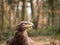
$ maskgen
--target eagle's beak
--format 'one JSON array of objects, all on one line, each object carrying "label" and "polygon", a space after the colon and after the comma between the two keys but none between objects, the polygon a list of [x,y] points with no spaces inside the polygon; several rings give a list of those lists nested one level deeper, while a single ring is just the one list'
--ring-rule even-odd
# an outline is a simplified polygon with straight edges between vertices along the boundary
[{"label": "eagle's beak", "polygon": [[29,23],[31,24],[33,29],[35,29],[35,25],[33,23]]},{"label": "eagle's beak", "polygon": [[35,29],[35,25],[34,24],[32,25],[33,29]]}]

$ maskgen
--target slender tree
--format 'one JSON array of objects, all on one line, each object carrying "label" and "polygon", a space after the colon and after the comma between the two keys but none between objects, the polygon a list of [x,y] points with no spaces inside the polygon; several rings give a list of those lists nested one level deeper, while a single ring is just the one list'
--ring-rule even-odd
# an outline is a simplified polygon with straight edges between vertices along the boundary
[{"label": "slender tree", "polygon": [[36,23],[36,11],[33,1],[34,0],[30,0],[31,6],[31,11],[32,13],[31,14],[33,23],[35,24],[35,28],[37,24]]},{"label": "slender tree", "polygon": [[22,0],[23,4],[22,9],[21,21],[27,20],[27,18],[26,15],[27,17],[26,10],[26,4],[27,0]]},{"label": "slender tree", "polygon": [[[3,34],[3,23],[4,19],[3,21],[4,11],[4,0],[0,0],[0,34]],[[2,35],[0,37],[3,38]]]},{"label": "slender tree", "polygon": [[54,11],[54,0],[49,0],[49,2],[48,0],[51,11],[51,16],[50,14],[52,21],[51,19],[52,25],[53,27],[54,25],[54,16],[55,18]]}]

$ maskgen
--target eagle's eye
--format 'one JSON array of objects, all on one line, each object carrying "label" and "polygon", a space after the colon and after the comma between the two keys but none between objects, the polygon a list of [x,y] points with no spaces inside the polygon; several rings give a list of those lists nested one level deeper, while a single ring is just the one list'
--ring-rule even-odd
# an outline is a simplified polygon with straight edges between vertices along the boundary
[{"label": "eagle's eye", "polygon": [[26,25],[28,24],[26,23],[25,23]]},{"label": "eagle's eye", "polygon": [[24,23],[27,25],[32,25],[29,23]]}]

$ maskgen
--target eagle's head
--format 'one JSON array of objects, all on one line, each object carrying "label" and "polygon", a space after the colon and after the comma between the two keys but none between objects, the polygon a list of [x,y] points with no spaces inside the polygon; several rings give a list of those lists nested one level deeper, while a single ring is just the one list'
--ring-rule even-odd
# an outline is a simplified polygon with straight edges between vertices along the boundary
[{"label": "eagle's head", "polygon": [[17,25],[16,30],[21,32],[25,31],[25,30],[30,28],[34,26],[33,23],[26,21],[22,21]]}]

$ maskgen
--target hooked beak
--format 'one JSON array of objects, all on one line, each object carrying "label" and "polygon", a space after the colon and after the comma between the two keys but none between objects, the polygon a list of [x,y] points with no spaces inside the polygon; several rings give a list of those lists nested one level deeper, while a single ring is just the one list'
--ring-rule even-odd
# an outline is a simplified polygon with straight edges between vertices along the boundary
[{"label": "hooked beak", "polygon": [[35,25],[32,25],[33,29],[35,29]]}]

